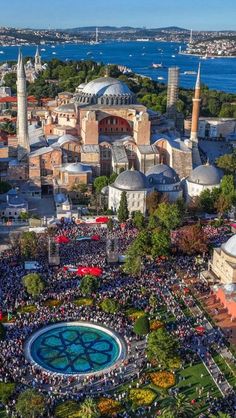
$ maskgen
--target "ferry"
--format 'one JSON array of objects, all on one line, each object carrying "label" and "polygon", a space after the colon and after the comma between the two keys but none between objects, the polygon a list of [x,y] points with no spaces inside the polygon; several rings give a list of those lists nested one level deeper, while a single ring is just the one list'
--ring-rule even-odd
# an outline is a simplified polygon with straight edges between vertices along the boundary
[{"label": "ferry", "polygon": [[0,51],[0,54],[4,54],[4,51]]},{"label": "ferry", "polygon": [[195,75],[198,73],[195,71],[186,71],[185,70],[184,75]]},{"label": "ferry", "polygon": [[42,48],[41,51],[43,51],[43,52],[47,50],[44,48]]},{"label": "ferry", "polygon": [[138,42],[148,42],[151,40],[148,38],[139,38],[135,40]]},{"label": "ferry", "polygon": [[176,56],[174,55],[170,56],[173,58],[176,58]]},{"label": "ferry", "polygon": [[164,77],[157,77],[157,79],[161,81],[162,80],[164,80]]},{"label": "ferry", "polygon": [[152,68],[156,69],[163,68],[164,68],[163,64],[161,63],[153,63],[152,66]]},{"label": "ferry", "polygon": [[53,55],[56,55],[56,52],[52,52]]}]

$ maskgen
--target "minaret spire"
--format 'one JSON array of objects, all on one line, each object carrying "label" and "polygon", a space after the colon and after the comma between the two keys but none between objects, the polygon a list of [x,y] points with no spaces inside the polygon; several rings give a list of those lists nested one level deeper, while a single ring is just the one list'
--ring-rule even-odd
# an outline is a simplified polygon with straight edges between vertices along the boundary
[{"label": "minaret spire", "polygon": [[18,160],[21,161],[30,151],[28,131],[27,103],[26,79],[26,77],[24,65],[23,58],[21,50],[19,50],[17,68],[17,128],[18,150],[17,152],[18,156]]},{"label": "minaret spire", "polygon": [[198,128],[200,111],[201,95],[201,66],[199,62],[199,64],[197,76],[195,88],[195,92],[193,100],[192,120],[191,133],[191,138],[190,138],[192,142],[197,143],[198,141]]}]

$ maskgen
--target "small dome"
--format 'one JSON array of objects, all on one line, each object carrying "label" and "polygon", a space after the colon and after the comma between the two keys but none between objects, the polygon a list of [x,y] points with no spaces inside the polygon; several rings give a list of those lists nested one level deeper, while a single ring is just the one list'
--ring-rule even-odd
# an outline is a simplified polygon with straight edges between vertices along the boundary
[{"label": "small dome", "polygon": [[236,257],[236,235],[233,235],[226,243],[222,244],[221,249],[229,255],[233,257]]},{"label": "small dome", "polygon": [[90,166],[85,164],[79,163],[69,163],[71,164],[67,164],[64,168],[63,166],[63,171],[68,172],[66,173],[73,174],[88,173],[92,173],[92,170]]},{"label": "small dome", "polygon": [[127,170],[119,174],[112,186],[119,189],[126,191],[135,191],[144,190],[149,188],[148,182],[146,177],[142,172],[135,170]]},{"label": "small dome", "polygon": [[59,138],[57,142],[58,142],[58,144],[62,145],[66,143],[67,142],[73,141],[73,142],[78,140],[72,135],[68,134],[67,134],[62,135],[60,138]]},{"label": "small dome", "polygon": [[109,187],[107,186],[106,186],[102,188],[101,193],[101,194],[105,196],[108,195],[109,191]]},{"label": "small dome", "polygon": [[132,93],[127,85],[121,81],[120,80],[108,77],[102,77],[91,81],[84,87],[83,92],[89,94],[93,95],[97,95],[99,97],[106,95],[132,95]]},{"label": "small dome", "polygon": [[221,170],[216,167],[212,165],[207,164],[205,165],[201,165],[195,168],[190,175],[187,180],[192,183],[196,183],[196,184],[213,186],[216,185],[216,186],[220,184],[222,177],[223,176]]},{"label": "small dome", "polygon": [[146,175],[150,184],[174,184],[180,182],[179,178],[174,169],[164,164],[157,164],[152,167],[147,171]]}]

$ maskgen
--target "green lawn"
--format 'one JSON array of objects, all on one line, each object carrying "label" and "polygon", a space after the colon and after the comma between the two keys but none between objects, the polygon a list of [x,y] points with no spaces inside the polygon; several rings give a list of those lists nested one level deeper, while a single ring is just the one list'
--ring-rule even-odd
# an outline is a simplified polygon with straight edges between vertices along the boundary
[{"label": "green lawn", "polygon": [[[194,408],[196,408],[196,417],[198,417],[200,413],[206,412],[207,408],[206,402],[207,392],[209,392],[211,396],[216,397],[221,397],[221,394],[218,389],[202,362],[195,365],[190,366],[179,372],[179,376],[185,378],[185,380],[179,380],[177,387],[179,387],[182,393],[190,400],[194,399],[197,401]],[[200,397],[199,396],[196,389],[203,386],[203,391]],[[204,376],[201,378],[202,373]]]}]

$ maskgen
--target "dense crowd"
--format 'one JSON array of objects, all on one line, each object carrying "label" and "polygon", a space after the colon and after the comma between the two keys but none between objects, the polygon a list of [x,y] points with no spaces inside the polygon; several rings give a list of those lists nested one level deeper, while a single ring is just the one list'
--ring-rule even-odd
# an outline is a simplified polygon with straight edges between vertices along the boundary
[{"label": "dense crowd", "polygon": [[[88,396],[97,396],[102,393],[107,394],[126,381],[130,382],[142,376],[142,371],[150,367],[145,352],[145,340],[133,334],[133,323],[121,308],[115,315],[104,313],[99,306],[99,302],[106,298],[117,300],[121,306],[129,306],[146,311],[149,316],[154,308],[149,305],[150,297],[155,297],[159,307],[164,307],[175,316],[176,321],[168,326],[168,330],[181,341],[181,353],[183,365],[199,361],[199,357],[204,359],[210,372],[212,367],[208,359],[212,343],[220,345],[226,342],[217,328],[209,341],[207,336],[199,336],[194,329],[197,324],[203,324],[206,319],[203,315],[198,317],[193,325],[192,318],[186,317],[172,291],[176,284],[179,286],[180,282],[177,272],[179,268],[192,278],[198,274],[198,268],[193,257],[177,257],[157,263],[150,260],[145,261],[145,268],[139,277],[127,277],[117,265],[108,265],[106,259],[106,247],[109,236],[116,238],[119,251],[123,254],[138,232],[131,225],[127,225],[124,232],[118,225],[111,233],[107,229],[94,226],[80,226],[73,224],[61,224],[56,231],[56,236],[63,235],[70,239],[70,243],[60,246],[60,267],[50,266],[46,256],[42,255],[39,260],[41,267],[40,272],[46,282],[46,288],[35,302],[30,298],[22,284],[22,278],[26,273],[23,263],[19,260],[17,250],[4,252],[0,260],[1,279],[0,289],[1,311],[14,314],[14,322],[7,326],[6,340],[0,342],[0,381],[5,382],[13,381],[17,383],[17,390],[20,391],[28,386],[35,388],[47,394],[48,416],[53,416],[53,409],[60,399],[71,399],[80,400]],[[116,367],[100,375],[83,377],[65,376],[50,373],[31,363],[25,357],[24,349],[27,338],[38,329],[51,323],[74,320],[81,320],[99,323],[117,331],[127,343],[127,358]],[[79,284],[79,278],[72,272],[65,269],[65,265],[88,266],[97,266],[103,269],[98,295],[96,295],[96,304],[92,306],[78,306],[73,302],[82,296]],[[235,395],[230,390],[224,398],[216,399],[209,391],[206,401],[210,413],[223,409],[232,411],[235,404]],[[99,241],[76,241],[77,236],[99,234]],[[36,303],[37,310],[29,313],[21,313],[19,308]],[[45,302],[52,299],[61,301],[60,306],[47,306]],[[7,407],[8,415],[14,409],[15,399]],[[139,415],[145,416],[145,408],[140,408]],[[47,233],[40,238],[47,241]],[[125,392],[118,396],[125,398]],[[125,412],[120,416],[127,417]]]}]

